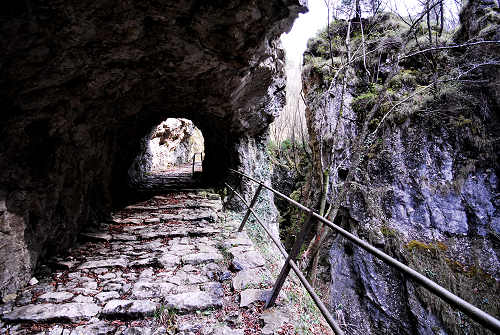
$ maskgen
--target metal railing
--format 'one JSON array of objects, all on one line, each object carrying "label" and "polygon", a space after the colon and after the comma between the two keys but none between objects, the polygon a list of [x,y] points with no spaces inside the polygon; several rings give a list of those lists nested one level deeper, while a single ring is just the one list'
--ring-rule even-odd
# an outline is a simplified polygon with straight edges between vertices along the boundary
[{"label": "metal railing", "polygon": [[[467,302],[418,272],[395,259],[328,220],[312,210],[254,178],[236,170],[230,169],[230,172],[237,174],[239,183],[245,178],[258,184],[257,189],[249,205],[236,190],[237,186],[233,188],[225,182],[225,185],[232,191],[223,207],[226,208],[227,203],[232,200],[235,194],[247,207],[247,211],[237,231],[242,231],[251,213],[278,248],[286,260],[284,265],[274,285],[272,293],[266,304],[266,308],[273,306],[286,279],[291,269],[294,271],[312,298],[334,332],[338,335],[344,334],[324,304],[314,291],[295,262],[307,234],[310,230],[314,220],[318,220],[355,244],[392,267],[396,268],[449,304],[463,312],[483,326],[500,335],[500,321],[487,313]],[[274,236],[258,217],[253,208],[263,188],[272,192],[308,214],[307,218],[288,255],[278,238]]]},{"label": "metal railing", "polygon": [[192,163],[192,173],[194,176],[195,170],[195,166],[196,156],[199,154],[200,156],[200,162],[203,162],[203,152],[199,152],[199,153],[194,153]]}]

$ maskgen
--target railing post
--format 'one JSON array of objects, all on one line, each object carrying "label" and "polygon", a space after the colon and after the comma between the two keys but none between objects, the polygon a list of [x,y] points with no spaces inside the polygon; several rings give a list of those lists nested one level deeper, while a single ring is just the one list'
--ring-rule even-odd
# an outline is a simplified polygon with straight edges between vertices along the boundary
[{"label": "railing post", "polygon": [[195,166],[196,152],[193,156],[192,169],[192,173],[194,176],[195,170]]},{"label": "railing post", "polygon": [[272,293],[267,302],[265,307],[266,309],[273,306],[289,273],[291,269],[290,262],[292,260],[296,260],[297,257],[308,233],[310,232],[312,224],[313,218],[313,210],[311,209],[299,233],[296,238],[291,250],[274,285]]},{"label": "railing post", "polygon": [[261,191],[263,187],[262,184],[259,184],[259,185],[252,200],[250,204],[243,220],[242,221],[238,230],[238,232],[241,232],[243,229],[245,224],[249,217],[251,213],[251,210],[255,204]]},{"label": "railing post", "polygon": [[241,184],[242,180],[242,176],[238,174],[237,176],[238,176],[237,182],[236,186],[232,190],[229,196],[228,197],[226,202],[224,202],[222,211],[225,211],[229,203],[233,198],[235,194],[236,190]]}]

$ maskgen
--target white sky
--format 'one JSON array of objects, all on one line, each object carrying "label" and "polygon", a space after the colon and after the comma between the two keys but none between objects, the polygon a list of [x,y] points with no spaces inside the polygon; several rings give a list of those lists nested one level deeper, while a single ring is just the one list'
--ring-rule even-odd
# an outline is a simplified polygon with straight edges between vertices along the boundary
[{"label": "white sky", "polygon": [[309,0],[308,3],[309,12],[302,14],[296,19],[290,32],[281,36],[282,43],[287,55],[287,59],[293,62],[302,62],[302,55],[306,48],[308,39],[316,34],[316,32],[327,24],[327,11],[324,0]]}]

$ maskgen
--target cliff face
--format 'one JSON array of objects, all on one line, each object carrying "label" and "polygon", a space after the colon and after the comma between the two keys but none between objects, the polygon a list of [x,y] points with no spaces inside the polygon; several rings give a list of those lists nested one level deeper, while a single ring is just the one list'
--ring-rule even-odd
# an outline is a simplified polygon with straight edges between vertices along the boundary
[{"label": "cliff face", "polygon": [[275,41],[279,34],[288,29],[299,11],[305,11],[305,1],[219,1],[211,2],[188,0],[160,2],[143,2],[104,0],[90,2],[49,0],[42,3],[29,1],[13,6],[3,3],[0,21],[0,96],[2,106],[0,157],[0,296],[11,292],[28,280],[39,258],[66,249],[74,240],[76,235],[85,225],[105,219],[111,207],[122,203],[127,193],[128,168],[141,150],[141,141],[153,127],[169,117],[189,118],[204,133],[206,156],[203,169],[207,178],[217,182],[224,178],[228,167],[238,168],[241,164],[242,143],[262,135],[284,101],[283,56]]},{"label": "cliff face", "polygon": [[[396,55],[415,52],[415,44],[403,44],[405,25],[394,16],[384,14],[368,20],[365,24],[377,24],[380,29],[375,31],[376,38],[368,39],[368,51],[379,48],[383,51],[367,57],[366,66],[373,76],[378,63],[380,80],[368,86],[366,70],[361,57],[346,74],[346,85],[336,84],[327,68],[331,64],[338,66],[342,49],[334,47],[334,57],[332,62],[324,34],[310,41],[306,54],[303,80],[308,104],[307,117],[313,151],[322,153],[323,165],[332,154],[335,158],[331,167],[329,201],[333,203],[344,188],[348,189],[337,220],[345,228],[377,246],[482,309],[499,318],[499,303],[493,297],[499,297],[500,263],[500,220],[498,151],[499,121],[498,87],[500,71],[497,66],[481,66],[469,73],[464,72],[498,54],[498,46],[459,49],[434,55],[436,73],[426,69],[426,57],[408,57],[395,66]],[[380,334],[490,334],[488,332],[405,278],[398,272],[340,237],[333,235],[329,237],[328,249],[323,250],[324,263],[322,279],[330,283],[330,303],[332,311],[345,317],[344,327],[355,333]],[[453,38],[456,43],[493,39],[498,33],[499,6],[493,1],[471,1],[461,12],[462,27]],[[362,160],[354,167],[353,156],[364,123],[368,122],[368,136],[361,144]],[[314,162],[315,179],[311,188],[319,189],[322,170],[320,156]],[[381,92],[386,92],[378,111],[370,121],[366,118]],[[335,22],[331,30],[345,39],[347,22]],[[360,32],[353,28],[353,45],[360,45]],[[419,41],[425,49],[425,35],[420,35]],[[438,84],[423,88],[432,83],[432,76],[438,79]],[[353,175],[350,183],[345,182],[347,175]]]}]

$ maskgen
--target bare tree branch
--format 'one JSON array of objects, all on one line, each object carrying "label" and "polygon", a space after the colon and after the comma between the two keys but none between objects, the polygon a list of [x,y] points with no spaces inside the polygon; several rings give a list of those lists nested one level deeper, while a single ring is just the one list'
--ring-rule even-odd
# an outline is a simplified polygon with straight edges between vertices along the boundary
[{"label": "bare tree branch", "polygon": [[438,47],[434,47],[422,50],[409,54],[403,56],[399,59],[403,59],[411,57],[428,52],[432,51],[449,49],[460,48],[478,45],[487,44],[500,44],[500,40],[496,41],[484,41],[470,42],[462,44],[456,45],[444,46]]}]

